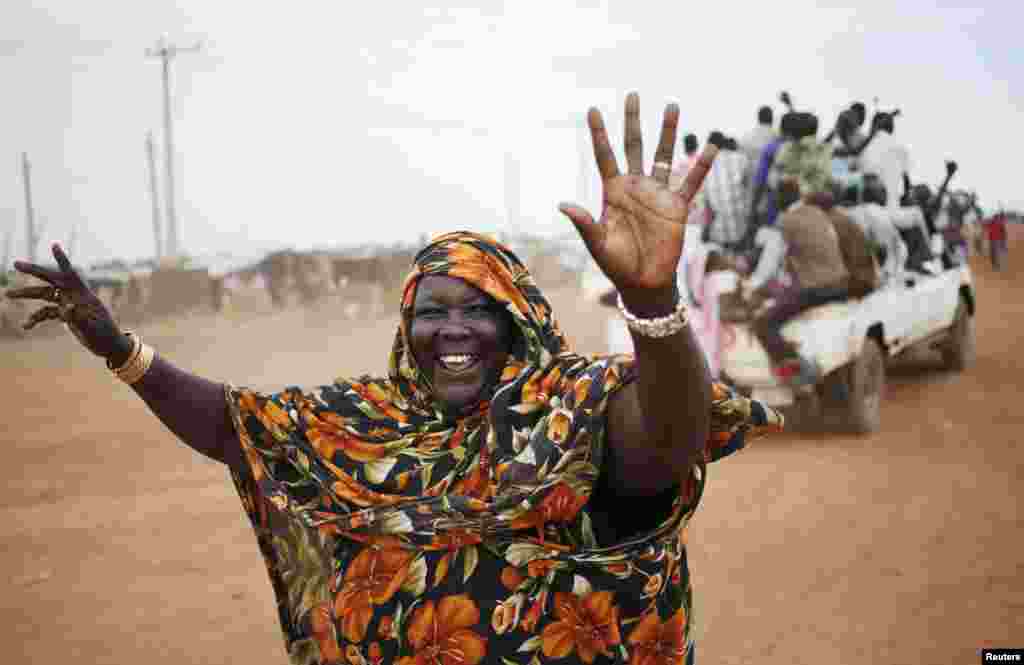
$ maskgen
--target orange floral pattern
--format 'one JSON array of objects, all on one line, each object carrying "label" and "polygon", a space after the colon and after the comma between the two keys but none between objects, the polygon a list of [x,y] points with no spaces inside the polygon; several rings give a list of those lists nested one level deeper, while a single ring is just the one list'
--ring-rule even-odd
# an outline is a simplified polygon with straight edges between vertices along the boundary
[{"label": "orange floral pattern", "polygon": [[570,593],[556,593],[554,605],[554,613],[557,620],[547,625],[541,635],[542,651],[547,658],[562,659],[576,651],[583,662],[588,664],[593,663],[598,654],[612,658],[612,648],[620,644],[618,609],[613,603],[613,594],[608,591],[599,591],[580,597]]},{"label": "orange floral pattern", "polygon": [[404,550],[369,547],[360,551],[349,565],[344,577],[342,586],[335,596],[335,615],[340,620],[343,637],[352,642],[361,642],[365,638],[366,632],[374,613],[374,606],[386,604],[404,582],[414,555]]},{"label": "orange floral pattern", "polygon": [[[292,387],[271,396],[228,386],[226,396],[247,464],[232,475],[268,566],[289,656],[294,664],[382,663],[468,665],[479,663],[667,663],[694,656],[687,622],[691,593],[682,533],[702,497],[707,464],[740,449],[750,437],[781,428],[781,419],[773,412],[716,384],[704,460],[681,485],[669,514],[656,529],[627,542],[597,544],[588,500],[604,463],[605,409],[611,395],[637,378],[632,356],[585,358],[570,351],[547,302],[520,261],[507,248],[483,236],[462,232],[436,237],[418,256],[404,287],[401,318],[386,377],[358,377],[307,391]],[[432,393],[409,352],[407,326],[418,280],[437,273],[469,280],[507,308],[521,338],[495,386],[472,413],[454,422],[435,410]]]},{"label": "orange floral pattern", "polygon": [[406,636],[415,655],[400,658],[397,665],[477,665],[487,653],[487,639],[473,630],[480,620],[480,613],[474,601],[464,594],[442,597],[437,603],[430,599],[415,609],[409,623]]},{"label": "orange floral pattern", "polygon": [[629,641],[634,647],[630,665],[682,665],[686,656],[687,646],[684,639],[687,625],[685,610],[681,608],[670,618],[663,623],[655,612],[645,614],[629,637]]}]

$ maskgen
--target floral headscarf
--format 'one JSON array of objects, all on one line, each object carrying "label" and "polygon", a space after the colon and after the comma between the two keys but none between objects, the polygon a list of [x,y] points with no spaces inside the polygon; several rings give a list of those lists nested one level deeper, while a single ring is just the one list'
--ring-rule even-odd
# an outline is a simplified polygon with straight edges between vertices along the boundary
[{"label": "floral headscarf", "polygon": [[[495,591],[484,587],[499,580],[518,595],[516,618],[531,598],[530,611],[539,614],[521,628],[537,630],[558,573],[573,573],[595,589],[606,579],[627,580],[623,562],[665,550],[676,554],[650,560],[650,567],[679,566],[680,531],[699,500],[705,476],[703,463],[684,479],[669,518],[654,530],[622,543],[598,543],[587,505],[604,460],[605,412],[610,396],[637,376],[632,355],[588,359],[570,351],[547,302],[522,264],[508,248],[478,234],[457,231],[434,238],[418,255],[403,290],[402,320],[395,338],[387,378],[342,379],[308,393],[293,387],[271,396],[228,387],[228,401],[248,465],[234,479],[258,536],[277,594],[282,623],[294,662],[318,662],[306,653],[315,642],[321,662],[343,643],[364,652],[370,622],[396,603],[398,615],[430,603],[456,602],[479,622],[482,605],[496,602]],[[440,412],[407,344],[416,286],[425,275],[445,275],[465,280],[506,307],[525,343],[516,346],[492,392],[467,415],[454,420]],[[771,411],[715,385],[711,435],[703,456],[708,463],[743,446],[745,437],[781,427],[781,419]],[[357,603],[347,582],[372,560],[395,567],[365,606]],[[459,559],[460,590],[476,589],[483,595],[444,595],[443,582]],[[676,590],[668,603],[685,614],[690,603]],[[416,647],[411,636],[396,648]],[[540,581],[530,571],[545,571]]]}]

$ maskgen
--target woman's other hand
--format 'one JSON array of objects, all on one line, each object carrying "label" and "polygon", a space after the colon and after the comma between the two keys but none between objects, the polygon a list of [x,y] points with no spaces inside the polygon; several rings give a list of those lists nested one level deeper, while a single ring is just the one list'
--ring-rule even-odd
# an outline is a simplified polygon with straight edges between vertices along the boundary
[{"label": "woman's other hand", "polygon": [[28,330],[47,320],[63,321],[83,345],[93,353],[102,357],[109,358],[124,350],[127,341],[108,310],[96,294],[92,291],[58,244],[53,244],[52,251],[58,266],[57,270],[26,262],[18,261],[13,265],[18,271],[41,280],[47,284],[8,290],[6,294],[8,298],[38,300],[49,303],[32,313],[24,328]]},{"label": "woman's other hand", "polygon": [[713,146],[707,146],[694,166],[690,169],[680,191],[674,192],[668,188],[679,115],[678,105],[671,104],[666,107],[659,141],[650,175],[645,175],[638,95],[631,92],[625,103],[625,151],[628,169],[626,174],[620,173],[600,111],[591,107],[588,118],[596,160],[603,184],[602,210],[599,222],[595,222],[592,215],[577,204],[561,204],[560,209],[575,225],[594,260],[623,296],[626,305],[638,315],[663,308],[664,303],[674,300],[676,272],[683,247],[684,228],[692,199],[698,191],[717,151]]}]

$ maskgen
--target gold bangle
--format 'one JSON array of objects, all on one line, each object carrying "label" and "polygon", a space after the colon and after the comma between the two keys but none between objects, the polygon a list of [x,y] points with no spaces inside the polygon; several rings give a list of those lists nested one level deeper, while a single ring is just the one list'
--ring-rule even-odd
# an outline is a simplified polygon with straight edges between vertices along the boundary
[{"label": "gold bangle", "polygon": [[153,348],[146,344],[140,342],[139,347],[139,352],[127,366],[118,369],[115,374],[119,379],[128,384],[131,385],[139,381],[148,371],[155,356],[155,352]]},{"label": "gold bangle", "polygon": [[141,349],[141,339],[132,331],[124,331],[124,334],[129,337],[132,343],[132,347],[128,357],[119,367],[114,367],[108,358],[106,362],[108,369],[115,373],[129,366],[137,357]]}]

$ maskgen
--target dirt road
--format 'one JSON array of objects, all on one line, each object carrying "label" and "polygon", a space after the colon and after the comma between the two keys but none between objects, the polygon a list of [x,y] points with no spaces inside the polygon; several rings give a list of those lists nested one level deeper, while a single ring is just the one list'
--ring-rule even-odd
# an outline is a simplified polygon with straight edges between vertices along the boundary
[{"label": "dirt road", "polygon": [[[1022,519],[1024,355],[1016,349],[1024,323],[1024,271],[1018,258],[1006,273],[996,274],[977,263],[979,356],[975,368],[958,377],[920,363],[893,368],[881,434],[866,438],[789,435],[762,442],[712,468],[705,500],[695,521],[690,554],[698,603],[699,663],[976,663],[981,645],[1024,646],[1024,523]],[[176,442],[127,387],[118,384],[68,336],[0,344],[3,402],[0,442],[8,458],[0,471],[1,634],[11,663],[285,663],[266,572],[225,470]],[[268,389],[330,381],[335,374],[382,370],[395,320],[352,322],[327,313],[293,311],[254,320],[201,318],[141,329],[148,341],[179,365],[217,379]],[[599,350],[604,312],[582,311],[571,293],[552,297],[566,329],[582,350]],[[1010,249],[1024,248],[1024,235],[1018,233]]]}]

